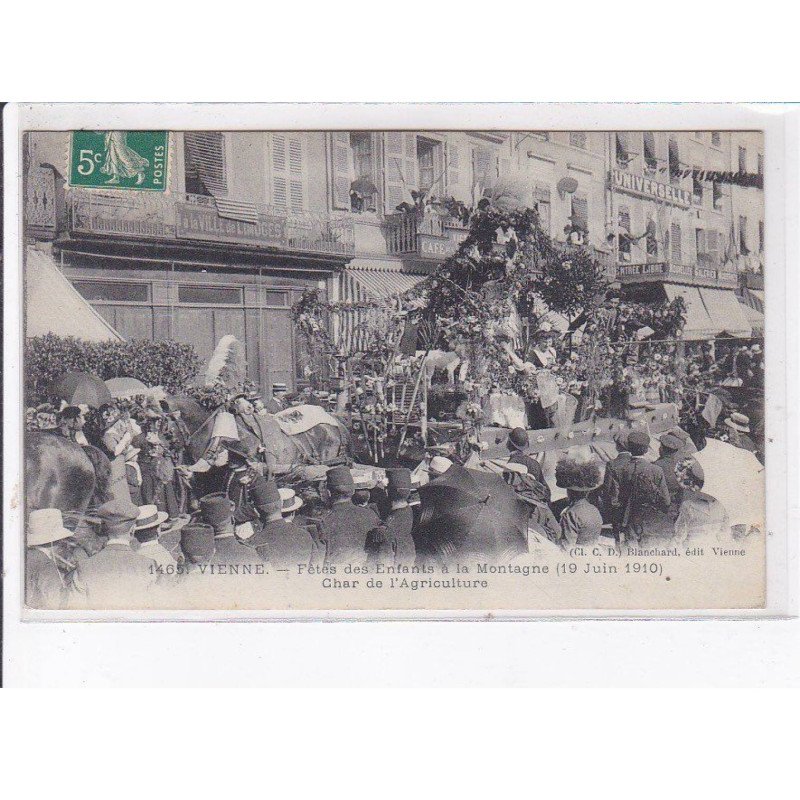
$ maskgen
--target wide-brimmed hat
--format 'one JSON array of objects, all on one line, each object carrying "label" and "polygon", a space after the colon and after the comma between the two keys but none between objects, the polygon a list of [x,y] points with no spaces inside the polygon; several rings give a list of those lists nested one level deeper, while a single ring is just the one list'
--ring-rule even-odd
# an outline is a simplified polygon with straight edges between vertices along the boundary
[{"label": "wide-brimmed hat", "polygon": [[602,484],[603,474],[599,463],[594,459],[582,461],[573,458],[567,457],[562,459],[557,463],[555,473],[556,485],[561,488],[569,490],[588,492],[597,488]]},{"label": "wide-brimmed hat", "polygon": [[62,514],[60,510],[55,508],[33,510],[28,517],[27,538],[27,546],[34,547],[49,544],[73,536],[73,532],[64,527]]},{"label": "wide-brimmed hat", "polygon": [[303,500],[296,493],[293,489],[286,487],[281,487],[279,490],[282,506],[281,510],[283,514],[293,513],[303,505]]},{"label": "wide-brimmed hat", "polygon": [[169,516],[167,512],[159,511],[156,505],[148,504],[138,507],[138,514],[135,525],[135,530],[145,530],[159,525],[165,521]]},{"label": "wide-brimmed hat", "polygon": [[508,443],[517,450],[523,450],[529,446],[529,441],[527,432],[524,428],[519,427],[512,429],[508,436]]},{"label": "wide-brimmed hat", "polygon": [[96,512],[102,523],[102,534],[109,536],[129,534],[139,516],[139,507],[128,501],[115,499],[98,507]]},{"label": "wide-brimmed hat", "polygon": [[735,412],[725,419],[725,424],[738,431],[744,433],[750,433],[749,417],[739,412]]}]

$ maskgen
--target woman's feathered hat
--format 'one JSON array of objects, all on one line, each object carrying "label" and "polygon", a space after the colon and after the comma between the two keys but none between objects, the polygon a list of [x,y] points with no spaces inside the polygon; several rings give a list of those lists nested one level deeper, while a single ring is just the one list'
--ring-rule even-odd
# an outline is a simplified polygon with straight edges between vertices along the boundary
[{"label": "woman's feathered hat", "polygon": [[555,473],[557,487],[569,490],[588,492],[598,488],[603,482],[603,473],[600,465],[596,458],[580,454],[571,454],[564,457],[557,463]]}]

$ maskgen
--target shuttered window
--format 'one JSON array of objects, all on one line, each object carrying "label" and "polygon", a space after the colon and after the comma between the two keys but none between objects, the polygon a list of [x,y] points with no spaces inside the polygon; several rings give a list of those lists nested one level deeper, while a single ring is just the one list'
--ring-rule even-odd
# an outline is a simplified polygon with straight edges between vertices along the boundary
[{"label": "shuttered window", "polygon": [[484,188],[493,183],[497,175],[497,164],[495,155],[492,150],[485,148],[473,148],[472,156],[474,183],[478,183]]},{"label": "shuttered window", "polygon": [[551,196],[550,187],[538,184],[534,186],[533,197],[536,209],[539,216],[540,225],[546,234],[551,235]]},{"label": "shuttered window", "polygon": [[697,176],[698,167],[695,167],[693,172],[692,183],[692,201],[694,205],[702,206],[703,200],[703,183]]},{"label": "shuttered window", "polygon": [[672,223],[670,228],[669,241],[671,253],[671,258],[674,263],[678,264],[682,264],[682,233],[680,225],[677,223]]},{"label": "shuttered window", "polygon": [[333,209],[347,210],[351,209],[350,190],[352,179],[350,148],[350,132],[330,132],[329,141],[332,179],[331,183],[332,205]]},{"label": "shuttered window", "polygon": [[292,213],[302,213],[305,209],[305,163],[303,141],[299,136],[282,133],[272,133],[271,169],[272,191],[271,203],[279,210]]},{"label": "shuttered window", "polygon": [[668,146],[668,157],[670,178],[673,183],[679,181],[680,173],[681,169],[678,144],[676,139],[670,138]]},{"label": "shuttered window", "polygon": [[449,190],[460,185],[460,170],[461,168],[459,156],[459,147],[455,144],[451,142],[447,144],[447,182]]},{"label": "shuttered window", "polygon": [[719,250],[720,246],[720,236],[717,230],[708,230],[706,233],[706,252],[708,260],[715,265],[719,263],[720,258],[720,254]]},{"label": "shuttered window", "polygon": [[721,136],[719,131],[715,131],[711,133],[711,140],[712,146],[717,147],[721,146]]},{"label": "shuttered window", "polygon": [[587,198],[573,195],[571,203],[571,214],[575,219],[572,226],[579,227],[583,232],[588,233],[588,223],[589,219],[588,206],[588,202]]},{"label": "shuttered window", "polygon": [[747,216],[739,216],[739,250],[741,254],[746,255],[750,253],[747,241]]},{"label": "shuttered window", "polygon": [[631,241],[629,237],[630,231],[630,210],[626,207],[620,207],[618,211],[618,223],[620,230],[618,237],[618,255],[620,261],[630,261],[631,255]]},{"label": "shuttered window", "polygon": [[656,153],[655,137],[653,132],[643,132],[643,149],[645,168],[651,174],[655,173],[658,165]]},{"label": "shuttered window", "polygon": [[743,173],[747,171],[747,153],[746,148],[740,146],[738,149],[738,170]]},{"label": "shuttered window", "polygon": [[225,196],[228,192],[224,133],[217,131],[184,132],[184,155],[186,192],[214,196]]},{"label": "shuttered window", "polygon": [[569,142],[570,146],[582,149],[586,149],[587,143],[587,134],[584,132],[576,132],[574,131],[569,133]]},{"label": "shuttered window", "polygon": [[416,135],[408,132],[391,131],[384,133],[384,179],[385,185],[384,200],[386,213],[395,213],[398,205],[411,200],[410,191],[415,188],[417,182],[416,171]]}]

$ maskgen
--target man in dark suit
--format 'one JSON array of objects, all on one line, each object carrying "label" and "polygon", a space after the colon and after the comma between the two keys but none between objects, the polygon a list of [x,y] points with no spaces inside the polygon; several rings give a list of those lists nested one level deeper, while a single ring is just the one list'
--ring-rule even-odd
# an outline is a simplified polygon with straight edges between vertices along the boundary
[{"label": "man in dark suit", "polygon": [[366,556],[365,546],[369,532],[380,525],[380,518],[371,508],[355,506],[352,502],[355,487],[352,474],[346,466],[338,466],[330,469],[327,474],[327,484],[331,499],[331,508],[321,519],[319,525],[319,538],[326,548],[325,565],[363,564]]},{"label": "man in dark suit", "polygon": [[515,428],[508,434],[507,447],[510,453],[509,462],[524,465],[528,471],[527,475],[537,481],[542,487],[541,499],[549,504],[551,495],[549,487],[544,478],[542,468],[538,461],[525,452],[529,446],[528,432],[523,428]]},{"label": "man in dark suit", "polygon": [[628,449],[628,431],[621,431],[615,436],[614,440],[619,454],[606,464],[603,485],[601,491],[603,520],[611,524],[616,541],[620,542],[620,530],[624,509],[621,504],[621,488],[624,479],[623,474],[631,465],[631,455]]},{"label": "man in dark suit", "polygon": [[661,436],[659,458],[653,463],[662,468],[671,499],[669,512],[673,521],[677,518],[682,499],[683,489],[676,475],[676,467],[685,457],[683,451],[685,445],[682,439],[668,432]]},{"label": "man in dark suit", "polygon": [[646,547],[665,543],[671,539],[674,531],[674,523],[669,514],[671,498],[663,471],[659,466],[647,461],[642,457],[649,451],[650,437],[645,431],[632,431],[628,437],[628,448],[632,456],[630,467],[623,468],[619,502],[623,512],[621,526],[627,543]]},{"label": "man in dark suit", "polygon": [[416,552],[412,532],[414,524],[413,512],[408,502],[412,489],[410,469],[405,468],[392,468],[386,470],[387,484],[387,493],[391,506],[382,526],[371,531],[367,540],[367,564],[381,563],[392,565],[396,564],[414,566]]},{"label": "man in dark suit", "polygon": [[160,574],[156,562],[134,551],[131,546],[131,539],[139,511],[138,507],[127,501],[115,499],[100,506],[96,511],[102,522],[102,534],[108,537],[107,543],[99,552],[79,562],[71,577],[72,598],[77,606],[101,609],[142,607],[147,605],[149,594],[158,582]]}]

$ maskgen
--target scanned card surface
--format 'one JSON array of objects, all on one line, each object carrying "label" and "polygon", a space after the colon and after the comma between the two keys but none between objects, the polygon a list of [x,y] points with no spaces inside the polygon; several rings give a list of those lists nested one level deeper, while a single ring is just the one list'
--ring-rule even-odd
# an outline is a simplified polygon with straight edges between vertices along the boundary
[{"label": "scanned card surface", "polygon": [[722,127],[689,131],[655,124],[548,130],[543,118],[504,131],[459,121],[447,130],[365,127],[355,114],[349,129],[283,129],[274,116],[261,128],[223,119],[203,130],[185,130],[173,122],[153,131],[111,122],[68,127],[53,121],[20,127],[20,247],[7,255],[7,269],[22,270],[21,351],[24,524],[18,532],[25,608],[72,611],[587,611],[759,609],[766,605],[765,426],[765,167],[773,157],[760,130]]}]

